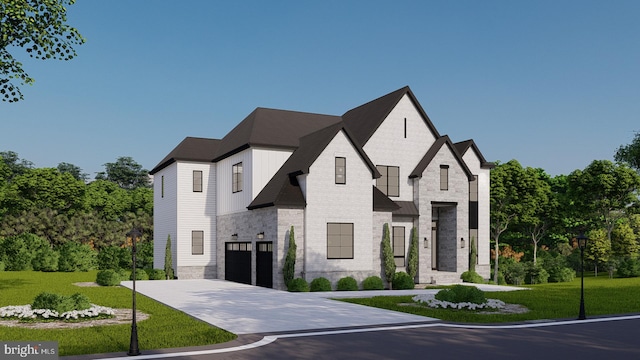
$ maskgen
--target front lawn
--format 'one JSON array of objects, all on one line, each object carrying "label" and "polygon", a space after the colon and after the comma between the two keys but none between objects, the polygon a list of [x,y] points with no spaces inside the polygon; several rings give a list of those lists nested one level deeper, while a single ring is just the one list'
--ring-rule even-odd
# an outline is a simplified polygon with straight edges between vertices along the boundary
[{"label": "front lawn", "polygon": [[[131,308],[132,297],[131,290],[121,287],[80,287],[72,284],[78,282],[94,282],[96,277],[96,271],[71,273],[15,272],[0,272],[0,307],[12,305],[29,305],[37,295],[44,291],[67,295],[79,292],[88,296],[92,303],[113,308]],[[137,309],[151,315],[148,320],[138,322],[138,330],[139,346],[141,350],[204,345],[226,342],[235,339],[235,335],[226,331],[209,325],[142,295],[137,294]],[[101,326],[73,329],[28,329],[17,327],[4,327],[0,319],[0,339],[7,341],[32,340],[43,341],[58,341],[61,356],[83,354],[117,352],[126,352],[129,348],[131,325],[117,325]]]},{"label": "front lawn", "polygon": [[[507,292],[486,292],[487,298],[499,299],[509,304],[519,304],[527,307],[530,311],[523,314],[495,314],[489,315],[467,310],[435,309],[419,306],[406,306],[412,302],[412,296],[382,296],[370,298],[348,299],[340,299],[343,301],[436,318],[446,321],[457,322],[486,323],[511,322],[550,319],[574,319],[578,317],[580,296],[580,277],[569,283],[559,283],[525,286],[531,290]],[[585,307],[587,317],[592,316],[640,313],[640,278],[616,279],[609,279],[606,275],[597,277],[585,277]]]}]

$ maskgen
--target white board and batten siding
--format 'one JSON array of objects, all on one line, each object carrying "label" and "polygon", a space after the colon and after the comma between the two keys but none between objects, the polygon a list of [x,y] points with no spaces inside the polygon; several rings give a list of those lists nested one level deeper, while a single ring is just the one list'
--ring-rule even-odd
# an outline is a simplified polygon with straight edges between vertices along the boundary
[{"label": "white board and batten siding", "polygon": [[[372,187],[371,183],[372,175],[371,171],[341,130],[333,139],[310,167],[308,174],[299,177],[301,181],[307,204],[305,212],[305,240],[307,267],[307,272],[371,271],[372,259]],[[353,223],[353,259],[327,259],[327,223]],[[335,184],[335,161],[336,157],[346,157],[346,184]]]},{"label": "white board and batten siding", "polygon": [[490,261],[490,169],[481,169],[480,159],[472,147],[464,154],[463,159],[472,173],[478,177],[478,237],[477,241],[478,251],[478,265],[489,265]]},{"label": "white board and batten siding", "polygon": [[154,268],[164,269],[164,265],[166,241],[168,236],[171,235],[173,267],[176,268],[176,235],[178,218],[177,213],[177,176],[178,166],[176,162],[157,172],[154,176],[153,190],[154,198]]}]

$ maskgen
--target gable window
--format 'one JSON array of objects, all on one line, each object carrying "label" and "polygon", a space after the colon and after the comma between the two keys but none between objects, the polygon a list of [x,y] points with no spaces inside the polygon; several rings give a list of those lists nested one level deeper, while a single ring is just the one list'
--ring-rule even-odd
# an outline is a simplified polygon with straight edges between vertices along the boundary
[{"label": "gable window", "polygon": [[387,196],[399,197],[399,167],[395,166],[391,166],[377,165],[376,167],[382,176],[376,180],[376,187]]},{"label": "gable window", "polygon": [[346,184],[346,158],[342,157],[336,157],[335,160],[335,184]]},{"label": "gable window", "polygon": [[194,170],[193,173],[193,192],[203,192],[202,187],[203,173],[202,171]]},{"label": "gable window", "polygon": [[353,241],[354,237],[353,232],[353,223],[327,223],[327,259],[353,259]]},{"label": "gable window", "polygon": [[404,118],[404,138],[407,138],[407,120],[408,119]]},{"label": "gable window", "polygon": [[192,255],[203,255],[204,253],[204,232],[202,231],[192,231]]},{"label": "gable window", "polygon": [[449,187],[448,188],[449,174],[449,166],[447,165],[441,165],[440,168],[440,190],[446,191]]},{"label": "gable window", "polygon": [[165,175],[161,176],[161,198],[164,198],[164,176]]},{"label": "gable window", "polygon": [[234,164],[232,167],[232,191],[233,193],[240,192],[242,191],[243,185],[243,179],[242,181],[243,173],[243,166],[241,161],[240,163]]},{"label": "gable window", "polygon": [[405,228],[401,227],[393,226],[393,249],[395,264],[398,267],[405,267]]}]

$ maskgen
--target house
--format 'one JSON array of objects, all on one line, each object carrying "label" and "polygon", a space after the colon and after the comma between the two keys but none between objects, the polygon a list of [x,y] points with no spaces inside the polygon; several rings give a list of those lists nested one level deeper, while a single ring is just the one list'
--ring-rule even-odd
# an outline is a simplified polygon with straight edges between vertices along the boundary
[{"label": "house", "polygon": [[419,237],[419,269],[415,280],[420,283],[458,282],[462,272],[468,270],[471,239],[478,245],[476,272],[489,278],[489,187],[491,163],[486,161],[473,140],[455,143],[447,136],[439,133],[409,88],[405,87],[337,116],[261,108],[257,108],[222,139],[186,138],[150,172],[154,177],[154,267],[162,268],[167,237],[172,239],[173,265],[178,278],[217,278],[281,289],[285,288],[282,273],[290,232],[293,227],[297,248],[296,275],[309,281],[322,275],[335,283],[341,277],[352,276],[360,281],[371,275],[384,276],[381,260],[381,245],[384,224],[388,223],[398,272],[405,269],[413,228]]}]

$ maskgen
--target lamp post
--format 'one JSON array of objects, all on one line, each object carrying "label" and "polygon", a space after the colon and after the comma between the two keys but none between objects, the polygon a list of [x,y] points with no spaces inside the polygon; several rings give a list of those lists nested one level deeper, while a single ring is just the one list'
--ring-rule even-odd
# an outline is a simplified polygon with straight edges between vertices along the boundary
[{"label": "lamp post", "polygon": [[580,307],[578,320],[586,320],[584,301],[584,250],[585,250],[588,238],[582,233],[577,237],[578,245],[580,249],[581,257],[581,292]]},{"label": "lamp post", "polygon": [[140,355],[138,344],[137,326],[136,319],[136,256],[137,248],[136,246],[137,240],[141,238],[142,234],[140,230],[135,228],[125,235],[131,238],[132,242],[132,279],[133,283],[132,296],[132,321],[131,330],[130,347],[127,355],[131,356],[135,356]]}]

